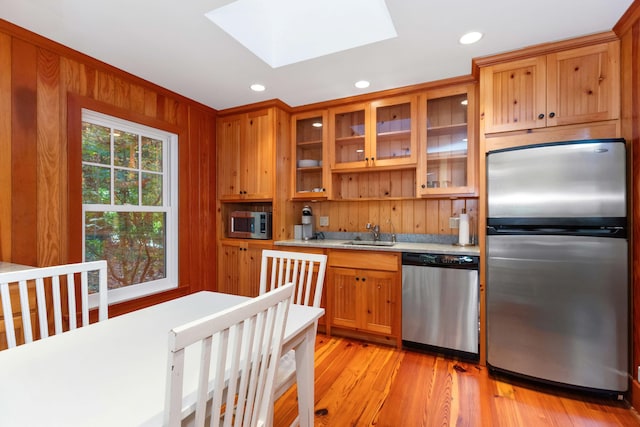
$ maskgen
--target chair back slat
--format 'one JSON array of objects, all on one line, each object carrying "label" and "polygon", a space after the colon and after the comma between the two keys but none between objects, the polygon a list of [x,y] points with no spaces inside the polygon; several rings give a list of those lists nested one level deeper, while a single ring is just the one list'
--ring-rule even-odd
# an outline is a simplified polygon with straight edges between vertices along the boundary
[{"label": "chair back slat", "polygon": [[[74,274],[67,274],[67,307],[70,313],[76,304],[75,281]],[[77,328],[77,320],[74,315],[72,319],[70,316],[69,323],[69,327],[71,330]]]},{"label": "chair back slat", "polygon": [[[185,421],[198,427],[206,425],[245,426],[269,425],[272,416],[276,370],[280,355],[288,311],[294,286],[287,284],[275,290],[223,311],[172,329],[169,334],[166,395],[165,400],[164,426],[178,427]],[[192,359],[186,349],[191,346],[194,353],[199,345],[197,358]]]},{"label": "chair back slat", "polygon": [[44,282],[43,277],[39,276],[35,278],[36,300],[38,315],[40,334],[40,338],[45,338],[49,336],[48,317],[47,303],[45,295]]},{"label": "chair back slat", "polygon": [[[89,272],[97,271],[98,289],[97,305],[99,322],[108,318],[107,285],[107,261],[88,262],[39,268],[31,268],[12,272],[0,273],[0,297],[2,301],[2,323],[4,327],[4,334],[0,333],[0,338],[6,338],[6,348],[11,348],[22,343],[28,343],[77,328],[76,316],[80,313],[82,327],[89,324],[89,299]],[[63,288],[67,295],[66,306],[63,302]],[[81,283],[76,287],[76,274],[80,277]],[[14,310],[14,303],[20,303],[19,311]],[[77,287],[82,296],[76,297]],[[4,348],[4,343],[2,343],[0,348]],[[63,281],[67,284],[64,288]]]},{"label": "chair back slat", "polygon": [[[82,300],[82,307],[88,306],[89,289],[88,288],[88,271],[82,271],[80,275],[81,279],[81,288],[80,297]],[[82,326],[89,325],[89,310],[82,310]]]},{"label": "chair back slat", "polygon": [[[55,334],[62,333],[63,329],[62,322],[62,307],[60,281],[58,276],[53,276],[51,286],[53,298],[54,318],[54,324]],[[70,316],[70,322],[73,318]]]},{"label": "chair back slat", "polygon": [[13,313],[10,295],[9,290],[8,283],[4,283],[0,282],[0,298],[2,303],[4,323],[5,327],[5,331],[8,348],[16,347],[15,327],[14,326],[13,315],[6,316],[4,313]]}]

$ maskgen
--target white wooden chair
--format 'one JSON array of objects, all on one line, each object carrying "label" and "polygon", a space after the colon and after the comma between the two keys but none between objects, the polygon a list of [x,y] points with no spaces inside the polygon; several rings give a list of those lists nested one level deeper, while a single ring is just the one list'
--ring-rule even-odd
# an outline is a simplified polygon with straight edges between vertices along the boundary
[{"label": "white wooden chair", "polygon": [[[169,333],[168,369],[164,418],[164,425],[173,427],[193,422],[196,427],[205,426],[205,420],[210,417],[213,422],[208,425],[241,426],[270,426],[274,399],[274,382],[283,339],[293,286],[290,284],[223,311],[172,329]],[[197,363],[197,381],[193,369],[188,369]],[[200,347],[188,348],[197,342]]]},{"label": "white wooden chair", "polygon": [[[286,283],[294,283],[295,289],[292,299],[293,304],[320,307],[327,262],[327,256],[322,254],[313,254],[298,252],[271,250],[262,250],[260,285],[259,290],[260,294],[270,291]],[[276,382],[275,399],[279,399],[296,381],[296,369],[295,354],[292,349],[281,357]],[[317,272],[314,281],[314,275],[316,268]],[[297,418],[294,424],[298,424]]]},{"label": "white wooden chair", "polygon": [[[98,306],[98,321],[106,320],[108,316],[107,283],[107,262],[103,260],[83,263],[70,264],[0,273],[0,299],[2,303],[2,314],[7,348],[15,347],[19,343],[27,343],[89,324],[89,309]],[[98,292],[89,295],[89,272],[98,274]],[[16,332],[22,333],[22,340],[16,341]],[[80,324],[78,324],[77,313],[81,313]],[[20,311],[14,310],[14,305],[19,306]],[[54,313],[51,320],[50,314],[51,308]],[[37,320],[36,326],[32,324],[32,320]],[[54,328],[49,328],[52,320]],[[34,334],[34,327],[38,328]]]}]

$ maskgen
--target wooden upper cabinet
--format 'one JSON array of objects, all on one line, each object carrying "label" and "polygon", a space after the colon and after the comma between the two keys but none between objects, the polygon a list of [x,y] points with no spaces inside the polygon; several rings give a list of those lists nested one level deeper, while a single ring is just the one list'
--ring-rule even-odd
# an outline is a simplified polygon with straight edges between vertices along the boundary
[{"label": "wooden upper cabinet", "polygon": [[241,158],[240,151],[241,139],[244,138],[244,115],[236,115],[218,119],[217,128],[217,171],[218,193],[218,198],[235,198],[239,199],[241,195],[240,173],[240,162]]},{"label": "wooden upper cabinet", "polygon": [[305,113],[295,114],[291,118],[293,149],[292,156],[293,168],[292,179],[293,199],[312,199],[325,198],[328,192],[329,180],[327,176],[328,166],[325,161],[326,144],[328,132],[327,120],[328,116],[327,110],[322,110]]},{"label": "wooden upper cabinet", "polygon": [[619,118],[620,102],[620,88],[619,41],[567,51],[547,55],[547,89],[548,93],[547,104],[547,126],[561,125],[609,120]]},{"label": "wooden upper cabinet", "polygon": [[371,145],[371,164],[378,167],[404,165],[415,165],[417,161],[417,96],[403,96],[375,101],[370,104],[372,125],[371,132],[372,136]]},{"label": "wooden upper cabinet", "polygon": [[362,168],[369,166],[370,155],[370,132],[366,130],[370,125],[369,110],[366,104],[356,104],[329,109],[329,144],[330,166],[332,170]]},{"label": "wooden upper cabinet", "polygon": [[337,107],[329,110],[329,154],[332,171],[373,169],[390,169],[415,165],[417,161],[417,97],[412,95],[384,99],[371,102]]},{"label": "wooden upper cabinet", "polygon": [[477,145],[475,139],[476,108],[475,84],[463,85],[429,91],[420,97],[419,121],[421,130],[419,148],[420,152],[417,177],[417,194],[424,197],[450,195],[474,195],[477,191]]},{"label": "wooden upper cabinet", "polygon": [[545,57],[536,57],[492,66],[481,69],[480,82],[482,104],[483,108],[481,112],[485,133],[500,132],[541,127],[545,127],[545,121],[538,119],[539,114],[545,115],[546,105]]},{"label": "wooden upper cabinet", "polygon": [[275,129],[273,109],[264,109],[257,111],[219,118],[218,123],[218,183],[219,199],[224,200],[270,200],[273,196],[275,173]]},{"label": "wooden upper cabinet", "polygon": [[542,56],[502,63],[482,68],[480,72],[481,116],[485,133],[492,133],[616,119],[619,117],[619,41],[605,43],[553,53]]}]

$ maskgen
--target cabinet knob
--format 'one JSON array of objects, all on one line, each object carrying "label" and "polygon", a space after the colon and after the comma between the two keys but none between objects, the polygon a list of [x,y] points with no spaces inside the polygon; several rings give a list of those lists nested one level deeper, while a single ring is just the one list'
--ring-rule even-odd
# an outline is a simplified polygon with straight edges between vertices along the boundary
[{"label": "cabinet knob", "polygon": [[365,161],[368,162],[369,160],[369,158],[367,157],[365,157]]},{"label": "cabinet knob", "polygon": [[554,112],[550,112],[552,113],[549,113],[549,117],[551,118],[555,117],[555,113]]},{"label": "cabinet knob", "polygon": [[355,277],[355,280],[358,281],[360,280],[359,277]]},{"label": "cabinet knob", "polygon": [[538,119],[540,119],[540,120],[544,118],[544,113],[543,115],[542,113],[538,115]]},{"label": "cabinet knob", "polygon": [[422,183],[421,188],[425,189],[423,188],[426,188],[426,186],[427,185],[423,184]]},{"label": "cabinet knob", "polygon": [[375,161],[375,157],[372,157],[371,160],[373,163]]},{"label": "cabinet knob", "polygon": [[366,280],[365,276],[364,278],[363,276],[362,281],[365,282]]}]

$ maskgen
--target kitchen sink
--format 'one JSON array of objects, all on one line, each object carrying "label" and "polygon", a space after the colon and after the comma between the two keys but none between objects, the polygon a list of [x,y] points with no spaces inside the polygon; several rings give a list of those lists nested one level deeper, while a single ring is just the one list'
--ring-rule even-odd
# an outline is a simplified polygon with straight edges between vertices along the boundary
[{"label": "kitchen sink", "polygon": [[376,246],[381,247],[379,246],[389,247],[394,246],[397,242],[385,241],[361,240],[353,240],[344,243],[345,245],[368,246]]}]

